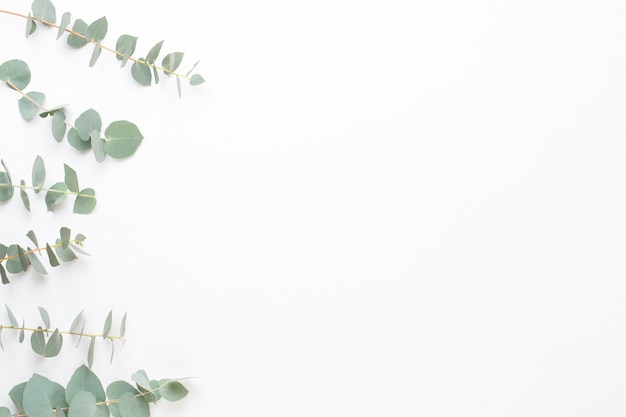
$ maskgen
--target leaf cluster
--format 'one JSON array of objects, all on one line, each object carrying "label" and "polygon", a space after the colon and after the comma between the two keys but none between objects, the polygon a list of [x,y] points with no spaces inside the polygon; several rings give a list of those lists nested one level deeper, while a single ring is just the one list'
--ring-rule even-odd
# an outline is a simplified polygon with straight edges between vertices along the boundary
[{"label": "leaf cluster", "polygon": [[30,120],[38,113],[41,118],[51,117],[52,121],[51,130],[52,136],[57,142],[61,142],[66,136],[69,143],[76,149],[80,151],[92,150],[95,158],[99,162],[105,161],[107,155],[117,159],[128,157],[134,153],[143,140],[143,136],[135,124],[126,120],[119,120],[111,122],[103,131],[103,123],[100,114],[93,109],[89,109],[80,114],[73,126],[67,119],[64,105],[49,109],[43,106],[46,98],[44,93],[36,91],[28,92],[23,91],[31,81],[31,72],[28,66],[23,60],[13,59],[0,64],[0,80],[5,82],[10,88],[20,93],[21,97],[18,101],[18,105],[21,116],[26,120]]},{"label": "leaf cluster", "polygon": [[51,322],[49,314],[45,308],[39,306],[39,312],[42,320],[42,324],[36,327],[26,327],[24,318],[20,326],[13,311],[5,304],[6,309],[9,321],[9,325],[0,325],[0,348],[5,349],[2,340],[2,334],[3,330],[10,330],[19,331],[19,335],[18,339],[19,343],[23,343],[25,339],[25,332],[31,332],[31,336],[30,341],[33,352],[44,357],[53,357],[58,355],[63,345],[63,339],[64,335],[79,336],[75,347],[78,347],[84,337],[90,339],[90,342],[87,354],[87,363],[90,369],[93,363],[95,344],[96,338],[102,338],[111,342],[111,353],[110,357],[112,362],[114,355],[114,341],[119,341],[124,342],[127,315],[125,313],[120,324],[119,335],[112,335],[111,332],[113,312],[110,311],[105,320],[101,333],[96,334],[90,333],[85,333],[85,326],[86,322],[82,310],[74,319],[68,330],[61,330],[57,327],[52,329]]},{"label": "leaf cluster", "polygon": [[[35,373],[26,381],[16,385],[10,390],[9,395],[18,411],[19,415],[25,417],[100,417],[150,417],[150,402],[155,404],[161,399],[168,401],[177,401],[185,397],[188,391],[179,379],[149,379],[142,369],[131,376],[135,385],[123,380],[113,381],[105,389],[97,375],[84,364],[76,369],[65,387],[41,375]],[[11,410],[6,407],[0,407],[0,417],[11,417]]]},{"label": "leaf cluster", "polygon": [[43,246],[40,245],[34,232],[31,230],[26,235],[33,243],[35,247],[28,246],[25,248],[18,244],[10,244],[9,246],[0,243],[0,276],[2,284],[9,284],[8,273],[15,274],[27,271],[32,266],[34,270],[41,274],[47,275],[47,272],[40,259],[41,253],[45,251],[49,262],[50,266],[55,267],[60,266],[60,261],[67,262],[77,259],[76,252],[87,255],[82,249],[83,243],[86,238],[83,234],[77,234],[73,239],[71,236],[71,230],[65,226],[60,229],[60,236],[53,244],[47,243]]},{"label": "leaf cluster", "polygon": [[[37,23],[57,28],[57,40],[67,31],[68,35],[66,42],[70,47],[78,49],[90,44],[93,48],[89,63],[90,67],[94,66],[101,54],[103,49],[113,52],[124,68],[130,59],[133,63],[131,67],[131,74],[134,80],[142,85],[149,86],[154,81],[155,85],[159,83],[159,71],[168,76],[176,77],[178,93],[181,96],[181,78],[189,81],[191,86],[202,84],[205,80],[199,73],[191,74],[199,62],[196,62],[188,72],[183,75],[176,72],[182,62],[184,56],[184,52],[172,52],[167,54],[162,58],[159,66],[157,61],[163,45],[163,40],[154,45],[145,56],[136,59],[131,56],[135,53],[138,37],[124,33],[117,40],[115,50],[101,44],[108,32],[108,22],[105,15],[89,23],[81,19],[77,19],[72,23],[72,16],[70,12],[63,13],[60,21],[57,25],[57,15],[55,7],[51,0],[34,0],[27,18],[26,37],[30,36],[37,28]],[[71,29],[68,28],[72,24]]]},{"label": "leaf cluster", "polygon": [[36,193],[45,191],[45,201],[48,211],[52,211],[66,199],[68,195],[74,196],[73,212],[77,214],[88,214],[92,212],[96,205],[95,190],[91,188],[80,188],[76,171],[68,165],[64,163],[64,181],[57,182],[48,188],[43,188],[46,177],[46,171],[44,162],[41,156],[37,156],[33,164],[31,185],[27,185],[24,179],[20,180],[19,185],[13,183],[10,173],[4,161],[0,160],[5,171],[0,171],[0,202],[8,201],[13,197],[15,189],[19,189],[21,199],[25,208],[30,212],[30,199],[26,191],[28,188]]}]

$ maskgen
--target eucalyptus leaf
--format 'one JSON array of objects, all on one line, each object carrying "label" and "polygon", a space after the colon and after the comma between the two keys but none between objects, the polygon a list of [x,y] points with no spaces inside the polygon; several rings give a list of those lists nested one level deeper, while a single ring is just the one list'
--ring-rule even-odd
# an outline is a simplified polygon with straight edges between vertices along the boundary
[{"label": "eucalyptus leaf", "polygon": [[99,379],[96,374],[83,364],[80,367],[76,369],[67,385],[65,393],[67,402],[71,404],[72,398],[80,392],[89,392],[94,395],[95,399],[99,402],[102,402],[106,400],[106,395],[103,387]]},{"label": "eucalyptus leaf", "polygon": [[87,361],[89,369],[91,369],[93,365],[94,354],[95,342],[95,337],[91,336],[90,344],[88,350]]},{"label": "eucalyptus leaf", "polygon": [[[7,273],[3,265],[1,263],[0,265],[0,275],[2,284],[6,284],[10,283],[10,282],[8,278]],[[0,343],[1,345],[1,340]]]},{"label": "eucalyptus leaf", "polygon": [[73,332],[77,327],[79,323],[83,316],[84,310],[81,310],[74,319],[70,327],[70,331]]},{"label": "eucalyptus leaf", "polygon": [[102,122],[101,117],[98,112],[93,109],[89,109],[80,114],[75,122],[75,126],[78,134],[80,138],[84,141],[88,141],[91,139],[91,135],[93,131],[98,131],[99,133],[102,129]]},{"label": "eucalyptus leaf", "polygon": [[9,391],[9,396],[15,405],[18,411],[23,414],[24,413],[23,400],[23,395],[24,389],[26,385],[26,381],[16,385]]},{"label": "eucalyptus leaf", "polygon": [[46,329],[49,329],[50,327],[50,320],[49,315],[46,309],[45,308],[40,306],[41,307],[38,307],[39,312]]},{"label": "eucalyptus leaf", "polygon": [[17,250],[18,258],[21,264],[23,270],[26,271],[28,268],[30,264],[26,255],[25,251],[21,246],[17,245]]},{"label": "eucalyptus leaf", "polygon": [[26,185],[24,180],[20,180],[20,196],[23,203],[23,204],[27,210],[28,211],[30,212],[30,201],[27,193],[26,193],[24,188]]},{"label": "eucalyptus leaf", "polygon": [[31,334],[31,347],[35,353],[41,356],[44,356],[46,342],[44,333],[41,327],[38,327],[36,331]]},{"label": "eucalyptus leaf", "polygon": [[61,246],[64,250],[65,249],[69,246],[69,244],[71,237],[71,231],[70,229],[66,227],[62,227],[60,230]]},{"label": "eucalyptus leaf", "polygon": [[28,65],[23,61],[18,59],[14,59],[5,62],[0,65],[0,80],[5,81],[9,87],[13,88],[14,85],[18,89],[23,90],[30,83],[31,75]]},{"label": "eucalyptus leaf", "polygon": [[197,85],[201,84],[205,82],[204,78],[201,75],[197,74],[193,74],[190,79],[190,85],[194,86]]},{"label": "eucalyptus leaf", "polygon": [[87,29],[85,35],[88,41],[99,42],[105,38],[108,28],[108,24],[107,20],[105,16],[103,16],[90,24]]},{"label": "eucalyptus leaf", "polygon": [[6,201],[10,199],[14,193],[14,188],[8,175],[6,172],[0,172],[0,201]]},{"label": "eucalyptus leaf", "polygon": [[96,205],[97,201],[95,197],[95,191],[90,188],[82,189],[76,198],[74,205],[73,212],[77,214],[87,214],[91,213],[94,209]]},{"label": "eucalyptus leaf", "polygon": [[97,401],[95,396],[91,392],[83,391],[76,394],[69,403],[68,417],[95,417],[97,414]]},{"label": "eucalyptus leaf", "polygon": [[8,272],[14,274],[19,273],[24,271],[23,265],[19,258],[18,245],[13,244],[8,247],[7,254],[9,258],[6,262],[6,268]]},{"label": "eucalyptus leaf", "polygon": [[131,74],[134,80],[140,84],[146,86],[151,86],[151,81],[152,75],[149,66],[145,64],[145,62],[141,57],[136,63],[135,61],[131,67]]},{"label": "eucalyptus leaf", "polygon": [[104,324],[102,335],[103,340],[104,339],[108,336],[111,329],[112,323],[112,309],[108,314]]},{"label": "eucalyptus leaf", "polygon": [[124,158],[133,154],[141,143],[143,136],[135,124],[124,120],[112,122],[105,131],[105,150],[108,155],[114,158]]},{"label": "eucalyptus leaf", "polygon": [[30,263],[37,272],[41,274],[47,275],[48,274],[45,268],[39,259],[39,257],[32,252],[29,247],[29,251],[26,255]]},{"label": "eucalyptus leaf", "polygon": [[161,40],[161,41],[154,45],[149,51],[146,57],[146,62],[150,64],[154,64],[156,61],[161,50],[164,40]]},{"label": "eucalyptus leaf", "polygon": [[121,381],[116,381],[109,384],[106,389],[106,395],[110,402],[109,406],[111,413],[114,417],[123,417],[119,410],[117,401],[119,401],[123,395],[128,394],[134,396],[140,393],[132,386],[132,385],[125,381],[119,380]]},{"label": "eucalyptus leaf", "polygon": [[52,133],[53,137],[57,142],[61,142],[65,135],[66,129],[66,114],[62,111],[58,111],[53,114],[52,121]]},{"label": "eucalyptus leaf", "polygon": [[[90,42],[83,37],[76,35],[72,33],[67,38],[67,42],[69,46],[76,48],[80,48],[84,46]],[[72,32],[85,36],[87,32],[88,26],[86,22],[81,19],[77,19],[74,23],[72,28]]]},{"label": "eucalyptus leaf", "polygon": [[184,54],[183,52],[174,52],[165,56],[162,61],[162,65],[164,73],[168,75],[174,72],[178,68],[182,61]]},{"label": "eucalyptus leaf", "polygon": [[102,51],[102,47],[100,45],[96,44],[94,47],[90,60],[89,65],[89,67],[93,67],[96,63],[100,56]]},{"label": "eucalyptus leaf", "polygon": [[25,414],[29,417],[54,417],[53,409],[57,408],[62,404],[67,407],[64,390],[62,386],[38,374],[34,374],[27,382],[23,392],[23,406]]},{"label": "eucalyptus leaf", "polygon": [[26,235],[33,243],[37,248],[39,246],[38,241],[38,240],[34,231],[32,230],[30,230]]},{"label": "eucalyptus leaf", "polygon": [[27,18],[25,34],[27,39],[32,33],[34,33],[37,27],[35,22],[31,16],[30,12]]},{"label": "eucalyptus leaf", "polygon": [[65,12],[62,16],[61,21],[59,25],[56,39],[60,38],[67,28],[70,22],[71,18],[71,13],[69,12]]},{"label": "eucalyptus leaf", "polygon": [[8,248],[6,245],[2,244],[0,244],[0,258],[4,258],[6,256]]},{"label": "eucalyptus leaf", "polygon": [[122,61],[121,67],[125,66],[128,59],[135,51],[137,41],[137,37],[125,34],[122,34],[118,39],[116,45],[116,50],[119,54],[116,54],[116,59]]},{"label": "eucalyptus leaf", "polygon": [[18,105],[20,114],[24,120],[30,120],[39,113],[39,110],[42,106],[44,102],[46,97],[44,93],[38,92],[27,92],[26,95],[18,100]]},{"label": "eucalyptus leaf", "polygon": [[56,23],[56,11],[54,6],[50,0],[33,0],[32,7],[33,17],[38,20],[42,20],[48,23]]},{"label": "eucalyptus leaf", "polygon": [[159,390],[162,398],[169,401],[177,401],[183,398],[187,395],[188,391],[183,385],[183,384],[176,380],[163,379],[158,382],[161,387]]},{"label": "eucalyptus leaf", "polygon": [[58,205],[66,199],[67,185],[63,182],[57,182],[50,187],[46,194],[45,199],[48,211],[54,211],[57,205]]},{"label": "eucalyptus leaf", "polygon": [[0,407],[0,417],[11,417],[12,415],[12,414],[9,408],[5,407]]},{"label": "eucalyptus leaf", "polygon": [[68,141],[73,147],[80,151],[85,151],[91,149],[91,143],[88,139],[87,141],[81,139],[76,129],[72,127],[68,131],[67,135]]},{"label": "eucalyptus leaf", "polygon": [[149,417],[149,405],[147,401],[142,397],[135,396],[131,393],[127,392],[121,396],[118,406],[122,417]]},{"label": "eucalyptus leaf", "polygon": [[12,327],[16,328],[19,327],[18,321],[12,311],[6,303],[5,302],[5,306],[9,320],[10,323]]},{"label": "eucalyptus leaf", "polygon": [[145,371],[143,370],[139,370],[133,374],[131,378],[136,383],[139,388],[143,388],[144,390],[149,391],[151,390],[149,379]]},{"label": "eucalyptus leaf", "polygon": [[64,180],[67,187],[71,192],[78,193],[79,191],[78,180],[76,171],[68,165],[64,163],[64,174],[65,172]]},{"label": "eucalyptus leaf", "polygon": [[59,354],[62,347],[63,341],[62,335],[59,331],[59,329],[55,329],[55,330],[49,338],[46,344],[44,353],[43,357],[54,357]]},{"label": "eucalyptus leaf", "polygon": [[106,159],[105,144],[105,140],[100,138],[100,132],[94,130],[91,135],[91,144],[93,153],[95,158],[97,162],[102,162]]},{"label": "eucalyptus leaf", "polygon": [[52,249],[49,244],[46,244],[46,251],[49,261],[49,262],[52,267],[56,267],[60,265],[60,264],[53,250]]},{"label": "eucalyptus leaf", "polygon": [[32,184],[35,189],[35,193],[38,193],[44,185],[46,174],[45,165],[42,157],[38,155],[35,159],[32,170]]},{"label": "eucalyptus leaf", "polygon": [[70,247],[63,249],[60,244],[61,243],[59,239],[57,239],[57,245],[59,245],[54,247],[56,254],[60,260],[64,262],[68,262],[73,260],[77,258],[77,257]]}]

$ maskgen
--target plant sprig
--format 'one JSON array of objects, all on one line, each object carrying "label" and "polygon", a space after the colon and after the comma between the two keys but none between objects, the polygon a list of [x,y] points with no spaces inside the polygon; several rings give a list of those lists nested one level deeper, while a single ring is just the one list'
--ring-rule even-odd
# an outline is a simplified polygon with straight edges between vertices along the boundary
[{"label": "plant sprig", "polygon": [[13,59],[0,64],[0,80],[5,82],[7,86],[16,91],[22,96],[18,101],[19,112],[23,119],[30,120],[38,113],[42,119],[52,115],[52,136],[57,142],[61,142],[66,135],[69,143],[76,149],[80,151],[92,150],[96,160],[101,163],[108,156],[118,159],[127,157],[133,154],[142,142],[143,136],[136,125],[126,120],[113,121],[102,133],[103,126],[101,117],[97,111],[90,109],[83,112],[76,120],[74,125],[68,122],[64,109],[65,105],[49,108],[43,107],[46,97],[44,93],[35,91],[29,92],[24,91],[31,79],[31,73],[29,67],[23,60]]},{"label": "plant sprig", "polygon": [[26,327],[23,319],[21,326],[9,306],[5,302],[5,306],[10,325],[0,324],[0,348],[4,351],[4,346],[2,340],[2,332],[6,330],[19,331],[18,343],[23,343],[26,331],[31,333],[30,341],[32,350],[37,354],[47,358],[57,356],[60,352],[63,345],[63,336],[78,336],[78,341],[75,346],[78,347],[83,338],[90,339],[90,342],[87,354],[87,364],[91,368],[93,361],[95,345],[96,339],[101,338],[111,342],[111,362],[112,362],[115,350],[114,347],[114,342],[118,341],[123,344],[125,341],[125,334],[127,314],[123,316],[120,327],[119,335],[111,335],[111,331],[113,312],[111,309],[106,318],[101,333],[85,333],[85,327],[86,321],[83,316],[83,310],[76,316],[67,330],[52,329],[50,316],[45,308],[39,306],[39,311],[43,324],[36,327]]},{"label": "plant sprig", "polygon": [[108,22],[106,16],[101,17],[89,24],[81,19],[76,19],[72,25],[72,29],[68,29],[71,22],[71,12],[66,12],[62,15],[60,23],[57,25],[57,16],[55,7],[51,0],[34,0],[28,15],[0,9],[1,13],[27,18],[26,31],[26,38],[37,30],[37,23],[57,29],[57,40],[65,33],[68,34],[67,43],[70,47],[81,48],[89,44],[93,45],[93,51],[89,63],[90,67],[94,66],[103,50],[113,53],[117,59],[121,61],[121,67],[125,66],[129,60],[134,63],[131,68],[131,74],[134,80],[142,85],[148,86],[152,84],[153,76],[155,85],[159,83],[159,71],[168,76],[176,77],[178,95],[181,96],[181,79],[187,80],[191,86],[202,84],[205,80],[199,73],[191,74],[199,62],[196,62],[186,74],[176,72],[183,59],[184,52],[170,52],[162,59],[160,67],[156,62],[164,41],[160,41],[150,49],[145,58],[137,58],[131,57],[135,51],[138,37],[124,34],[119,37],[114,48],[109,47],[102,44],[108,30]]},{"label": "plant sprig", "polygon": [[60,417],[69,416],[84,417],[106,417],[110,414],[114,417],[150,417],[150,402],[155,404],[161,399],[168,401],[178,401],[187,396],[188,390],[182,383],[182,379],[149,379],[145,371],[139,370],[131,376],[135,386],[126,381],[120,380],[110,383],[105,390],[98,376],[88,366],[82,365],[75,370],[66,387],[39,374],[33,374],[29,380],[16,385],[10,390],[9,395],[17,410],[18,414],[12,414],[8,407],[0,407],[0,417]]},{"label": "plant sprig", "polygon": [[32,185],[27,185],[24,180],[20,180],[19,185],[12,182],[10,173],[4,161],[0,159],[0,162],[6,171],[0,171],[0,202],[8,201],[13,197],[15,189],[19,189],[21,199],[25,208],[30,212],[30,198],[25,190],[32,190],[36,193],[43,191],[45,192],[45,201],[48,211],[52,211],[70,195],[75,197],[73,208],[73,212],[77,214],[90,214],[94,209],[97,202],[95,195],[95,190],[91,188],[79,188],[78,179],[76,171],[68,165],[64,163],[64,170],[65,174],[64,181],[57,182],[48,188],[44,188],[46,173],[45,165],[41,156],[37,156],[34,162],[32,170]]},{"label": "plant sprig", "polygon": [[34,232],[31,229],[26,235],[34,244],[33,248],[27,246],[25,249],[19,244],[12,244],[8,246],[0,243],[0,277],[3,284],[10,283],[7,272],[12,274],[16,274],[27,271],[31,266],[40,274],[46,275],[48,273],[37,255],[41,256],[41,252],[46,252],[50,266],[55,267],[60,265],[59,260],[63,262],[68,262],[77,259],[76,252],[87,255],[82,249],[83,243],[86,238],[83,234],[77,234],[72,240],[70,228],[65,227],[60,228],[60,236],[53,244],[47,243],[43,246],[40,245]]}]

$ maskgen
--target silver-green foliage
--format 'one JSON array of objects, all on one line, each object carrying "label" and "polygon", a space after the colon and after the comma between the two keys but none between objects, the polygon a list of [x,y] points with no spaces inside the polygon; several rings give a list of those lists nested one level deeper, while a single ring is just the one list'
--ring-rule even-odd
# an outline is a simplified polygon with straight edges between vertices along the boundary
[{"label": "silver-green foliage", "polygon": [[46,275],[47,271],[44,266],[40,258],[42,258],[42,252],[45,252],[50,266],[55,267],[59,266],[60,262],[68,262],[78,258],[77,253],[88,254],[82,250],[83,243],[86,238],[83,234],[78,234],[72,239],[70,229],[63,226],[60,230],[60,236],[53,244],[47,243],[44,245],[40,245],[34,232],[31,230],[26,235],[34,245],[33,247],[28,246],[24,247],[18,244],[13,244],[7,245],[0,243],[0,277],[3,284],[9,284],[8,274],[18,274],[26,271],[32,266],[36,272]]},{"label": "silver-green foliage", "polygon": [[36,31],[37,23],[57,28],[57,40],[67,31],[67,44],[73,48],[81,48],[89,44],[93,45],[93,49],[89,63],[90,67],[95,65],[103,49],[113,52],[123,68],[130,59],[134,63],[131,67],[131,74],[134,80],[140,84],[148,86],[159,83],[159,71],[166,75],[175,77],[179,96],[181,95],[181,78],[187,80],[193,86],[201,84],[206,80],[199,74],[191,74],[196,67],[197,63],[184,75],[176,72],[182,62],[184,56],[184,52],[172,52],[165,55],[158,66],[157,61],[164,41],[159,42],[150,49],[145,57],[135,58],[131,55],[135,53],[138,37],[127,34],[120,35],[114,48],[108,48],[101,44],[108,32],[108,21],[104,15],[89,24],[81,19],[75,19],[71,29],[67,29],[71,23],[71,12],[65,12],[62,16],[61,21],[57,24],[56,10],[51,0],[35,0],[32,4],[30,13],[27,20],[26,38]]},{"label": "silver-green foliage", "polygon": [[45,94],[40,92],[25,92],[24,90],[31,81],[31,71],[25,62],[18,59],[13,59],[0,64],[0,80],[5,82],[10,88],[20,93],[21,97],[18,102],[19,111],[23,119],[30,120],[37,114],[42,118],[51,117],[52,122],[51,129],[52,136],[57,142],[61,142],[66,136],[70,145],[80,151],[92,150],[95,158],[99,162],[104,161],[107,155],[114,158],[119,159],[128,157],[135,152],[143,140],[143,136],[138,127],[131,122],[124,120],[113,121],[104,130],[101,117],[98,112],[93,109],[89,109],[80,114],[73,125],[68,121],[64,106],[57,106],[53,108],[44,108]]},{"label": "silver-green foliage", "polygon": [[56,182],[48,188],[44,188],[46,173],[45,165],[41,156],[37,156],[33,164],[32,173],[31,185],[27,185],[25,180],[20,180],[19,184],[13,183],[11,176],[7,167],[3,160],[0,161],[5,171],[0,171],[0,202],[8,201],[13,197],[15,189],[19,189],[21,199],[25,208],[30,212],[30,199],[26,190],[32,190],[35,194],[45,190],[45,202],[48,211],[53,211],[59,205],[69,196],[74,196],[73,212],[77,214],[90,214],[94,209],[97,202],[95,195],[95,190],[91,188],[80,188],[76,171],[68,165],[64,163],[64,170],[65,174],[64,181],[60,181]]},{"label": "silver-green foliage", "polygon": [[118,335],[114,335],[110,334],[112,319],[112,310],[107,316],[101,333],[89,333],[85,332],[86,321],[82,311],[76,316],[69,328],[62,330],[57,327],[52,328],[49,314],[45,308],[39,307],[42,323],[36,327],[25,325],[25,319],[20,325],[15,315],[8,305],[5,304],[6,311],[9,319],[9,324],[0,324],[0,348],[4,350],[2,337],[3,331],[11,330],[19,332],[18,341],[23,344],[25,337],[25,332],[31,332],[30,343],[33,352],[44,357],[53,357],[58,355],[63,345],[64,337],[73,336],[78,338],[76,345],[77,348],[83,339],[89,339],[90,343],[87,353],[87,365],[90,369],[93,363],[95,344],[97,337],[111,342],[111,360],[112,362],[114,351],[114,344],[116,341],[124,343],[125,339],[126,314],[123,315]]},{"label": "silver-green foliage", "polygon": [[[177,401],[185,397],[189,393],[179,379],[148,379],[145,371],[141,370],[134,374],[132,379],[135,385],[122,380],[112,382],[105,389],[98,376],[88,366],[82,365],[76,369],[65,387],[41,375],[35,373],[26,381],[16,385],[12,388],[9,394],[19,414],[25,417],[57,417],[62,414],[71,417],[107,417],[111,415],[115,417],[150,417],[150,402],[155,404],[161,399],[172,401]],[[11,416],[11,410],[7,407],[0,407],[0,417]],[[136,377],[139,373],[142,377],[138,383]]]}]

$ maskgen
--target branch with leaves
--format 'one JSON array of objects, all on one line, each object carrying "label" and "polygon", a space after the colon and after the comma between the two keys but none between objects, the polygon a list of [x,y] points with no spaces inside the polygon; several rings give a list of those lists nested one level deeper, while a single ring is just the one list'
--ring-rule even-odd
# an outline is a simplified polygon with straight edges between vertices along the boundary
[{"label": "branch with leaves", "polygon": [[150,417],[150,403],[156,404],[159,400],[176,401],[183,399],[189,392],[179,379],[149,379],[145,371],[139,370],[131,376],[135,386],[126,381],[120,380],[110,383],[105,390],[99,378],[90,368],[83,365],[76,369],[65,387],[39,374],[33,374],[29,380],[16,385],[10,390],[9,395],[17,410],[18,414],[12,414],[10,408],[0,406],[0,417],[83,417],[106,417],[111,414],[115,417]]},{"label": "branch with leaves", "polygon": [[113,313],[112,309],[108,314],[103,325],[103,329],[101,333],[85,333],[85,327],[86,321],[82,310],[74,319],[68,330],[60,330],[57,328],[52,329],[51,322],[49,314],[45,308],[39,306],[39,311],[43,324],[36,327],[26,327],[24,318],[20,326],[15,315],[8,305],[4,304],[6,309],[10,325],[4,324],[0,325],[0,348],[4,351],[4,346],[2,340],[2,332],[8,330],[20,332],[18,338],[19,343],[23,343],[25,339],[25,333],[30,331],[31,335],[30,340],[32,350],[37,354],[47,358],[57,356],[61,350],[63,343],[63,336],[78,336],[77,348],[83,338],[90,339],[90,342],[87,354],[87,363],[90,369],[93,363],[95,344],[96,339],[101,338],[111,342],[111,353],[110,357],[112,362],[115,350],[114,344],[117,340],[123,344],[125,341],[125,334],[127,314],[123,316],[120,327],[119,335],[111,335]]},{"label": "branch with leaves", "polygon": [[26,120],[30,120],[38,113],[41,118],[52,116],[52,136],[57,142],[61,142],[66,135],[69,143],[76,149],[80,151],[92,150],[96,160],[100,162],[104,161],[107,155],[118,159],[128,157],[134,153],[143,140],[143,136],[137,126],[129,121],[123,120],[114,121],[102,132],[103,125],[102,120],[98,112],[92,109],[85,110],[76,120],[74,125],[68,122],[64,109],[65,105],[48,109],[43,106],[46,97],[44,93],[35,91],[31,92],[24,91],[31,79],[31,73],[29,67],[24,61],[13,59],[0,64],[0,80],[5,82],[7,86],[16,91],[22,96],[18,101],[18,105],[21,116]]},{"label": "branch with leaves", "polygon": [[129,61],[133,62],[131,73],[133,79],[142,85],[150,86],[154,76],[154,83],[159,84],[159,72],[176,78],[178,94],[181,97],[181,79],[187,80],[191,86],[202,84],[206,80],[199,74],[191,74],[197,66],[198,62],[185,74],[175,72],[183,61],[184,52],[175,52],[169,53],[162,59],[160,67],[156,63],[164,41],[160,41],[150,49],[145,58],[137,58],[131,57],[135,51],[138,37],[126,34],[122,35],[117,40],[115,48],[107,47],[101,43],[106,36],[108,29],[108,22],[106,16],[101,17],[89,24],[81,19],[76,19],[73,24],[72,29],[68,29],[71,22],[71,12],[66,12],[62,15],[60,23],[56,24],[57,16],[54,4],[49,0],[34,0],[28,15],[0,9],[0,13],[26,18],[26,38],[37,30],[37,23],[57,29],[57,39],[67,32],[67,44],[74,48],[81,48],[89,44],[93,45],[93,51],[90,59],[89,66],[94,66],[103,50],[113,53],[120,62],[123,68]]},{"label": "branch with leaves", "polygon": [[19,189],[22,202],[26,209],[30,212],[30,198],[25,190],[31,190],[36,193],[45,192],[45,201],[48,211],[52,211],[69,196],[75,196],[73,208],[73,212],[77,214],[88,214],[93,211],[97,203],[95,195],[95,190],[91,188],[79,189],[78,179],[76,171],[65,163],[64,170],[65,174],[64,181],[57,182],[48,188],[44,188],[46,173],[45,165],[43,160],[40,156],[36,156],[32,170],[32,185],[27,185],[24,180],[20,180],[19,185],[13,183],[10,173],[4,161],[0,159],[0,162],[6,171],[0,171],[0,202],[8,201],[13,197],[15,189]]},{"label": "branch with leaves", "polygon": [[83,243],[86,238],[83,234],[78,234],[73,238],[71,238],[71,230],[65,226],[60,229],[60,238],[56,239],[54,244],[47,243],[41,247],[35,234],[31,229],[26,235],[34,244],[33,248],[27,246],[25,249],[21,246],[17,244],[12,244],[8,246],[0,243],[0,276],[2,284],[6,284],[10,283],[7,273],[16,274],[27,271],[31,265],[38,273],[46,275],[47,272],[39,258],[42,252],[46,252],[50,266],[55,267],[60,265],[59,261],[68,262],[77,259],[76,252],[86,255],[89,255],[82,250]]}]

